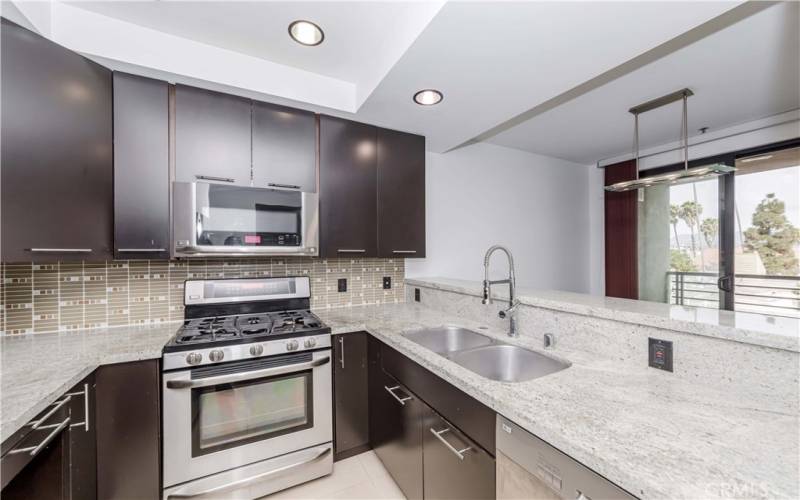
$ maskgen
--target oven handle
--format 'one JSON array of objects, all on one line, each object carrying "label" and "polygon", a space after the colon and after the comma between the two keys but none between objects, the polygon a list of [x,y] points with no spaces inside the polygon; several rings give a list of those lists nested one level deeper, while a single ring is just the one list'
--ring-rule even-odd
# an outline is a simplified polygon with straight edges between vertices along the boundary
[{"label": "oven handle", "polygon": [[194,493],[176,493],[168,494],[166,498],[193,498],[205,495],[221,493],[249,486],[255,483],[260,482],[266,478],[289,470],[316,462],[324,458],[332,451],[329,446],[310,459],[297,462],[250,477],[241,479],[224,485],[218,486]]},{"label": "oven handle", "polygon": [[231,383],[249,380],[263,377],[283,374],[301,371],[307,369],[319,367],[329,362],[331,357],[326,356],[312,361],[270,368],[198,379],[170,380],[166,382],[166,387],[170,389],[180,389],[204,387],[227,383]]}]

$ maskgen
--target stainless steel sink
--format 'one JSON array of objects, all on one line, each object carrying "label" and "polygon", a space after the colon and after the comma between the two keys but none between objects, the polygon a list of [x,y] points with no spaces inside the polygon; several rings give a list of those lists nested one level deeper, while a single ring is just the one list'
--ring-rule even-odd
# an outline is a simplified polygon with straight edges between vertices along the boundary
[{"label": "stainless steel sink", "polygon": [[472,348],[491,345],[495,342],[490,338],[468,329],[454,326],[443,326],[441,327],[420,329],[406,332],[403,335],[414,342],[423,346],[439,354],[446,355],[454,352]]},{"label": "stainless steel sink", "polygon": [[570,364],[549,357],[523,348],[511,345],[500,344],[476,348],[451,354],[448,359],[478,374],[493,380],[505,382],[521,382],[544,376],[568,368]]}]

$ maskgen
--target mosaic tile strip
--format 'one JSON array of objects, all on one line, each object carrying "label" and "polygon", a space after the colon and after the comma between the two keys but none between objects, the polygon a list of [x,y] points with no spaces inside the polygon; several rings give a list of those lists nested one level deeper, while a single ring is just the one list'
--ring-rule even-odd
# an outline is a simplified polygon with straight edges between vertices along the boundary
[{"label": "mosaic tile strip", "polygon": [[[65,263],[0,263],[0,334],[37,333],[101,327],[158,323],[183,319],[183,286],[186,279],[257,277],[308,275],[311,281],[312,307],[317,309],[350,307],[360,305],[405,302],[403,259],[328,259],[306,258],[279,259],[266,259],[165,261],[161,260],[108,261],[103,263],[76,262]],[[337,292],[339,278],[347,278],[347,292]],[[391,276],[392,288],[384,291],[382,284],[384,276]]]}]

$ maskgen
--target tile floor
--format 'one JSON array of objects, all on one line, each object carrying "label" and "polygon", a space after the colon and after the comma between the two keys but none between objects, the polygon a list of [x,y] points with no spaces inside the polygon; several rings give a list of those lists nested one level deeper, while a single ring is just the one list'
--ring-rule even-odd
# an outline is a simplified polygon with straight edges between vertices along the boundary
[{"label": "tile floor", "polygon": [[405,497],[373,451],[369,451],[338,462],[334,463],[334,471],[331,475],[290,488],[266,497],[261,500],[290,500],[367,499],[405,500]]}]

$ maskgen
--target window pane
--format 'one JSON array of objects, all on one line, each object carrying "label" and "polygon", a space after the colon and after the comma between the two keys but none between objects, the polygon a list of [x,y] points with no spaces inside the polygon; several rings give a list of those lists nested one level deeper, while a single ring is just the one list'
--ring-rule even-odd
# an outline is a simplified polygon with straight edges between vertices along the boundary
[{"label": "window pane", "polygon": [[639,200],[639,294],[641,300],[645,300],[714,308],[719,307],[719,292],[716,285],[719,269],[719,227],[718,188],[719,182],[717,178],[688,184],[655,186],[642,190]]},{"label": "window pane", "polygon": [[800,199],[800,147],[736,160],[736,204],[735,267],[736,277],[735,310],[783,316],[800,317]]}]

